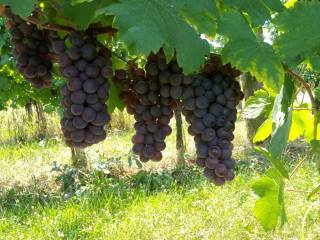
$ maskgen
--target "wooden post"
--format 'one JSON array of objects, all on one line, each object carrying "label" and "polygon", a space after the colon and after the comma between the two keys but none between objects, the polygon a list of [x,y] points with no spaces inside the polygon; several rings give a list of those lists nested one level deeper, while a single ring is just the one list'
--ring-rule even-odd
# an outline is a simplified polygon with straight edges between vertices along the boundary
[{"label": "wooden post", "polygon": [[72,166],[78,169],[86,169],[87,167],[87,157],[85,151],[83,149],[75,148],[71,148],[72,156]]},{"label": "wooden post", "polygon": [[176,123],[176,144],[177,156],[178,166],[182,166],[186,164],[185,161],[184,154],[185,156],[185,146],[183,138],[183,128],[182,117],[181,108],[179,105],[174,111]]},{"label": "wooden post", "polygon": [[[248,73],[244,73],[241,77],[241,81],[245,98],[245,100],[252,96],[256,90],[260,89],[262,86],[257,80]],[[258,129],[261,125],[264,122],[265,118],[264,116],[260,116],[255,119],[246,119],[247,136],[251,143]]]},{"label": "wooden post", "polygon": [[29,121],[31,121],[33,117],[33,112],[32,103],[30,100],[27,104],[26,102],[25,108],[28,118]]},{"label": "wooden post", "polygon": [[44,138],[47,134],[47,123],[44,112],[43,107],[41,103],[36,102],[35,105],[34,103],[36,109],[38,120],[38,121],[40,128],[40,138]]}]

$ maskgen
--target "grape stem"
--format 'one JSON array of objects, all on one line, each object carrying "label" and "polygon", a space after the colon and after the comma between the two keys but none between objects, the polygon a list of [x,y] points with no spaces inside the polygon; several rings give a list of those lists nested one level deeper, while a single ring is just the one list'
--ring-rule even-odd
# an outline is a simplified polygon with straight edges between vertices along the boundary
[{"label": "grape stem", "polygon": [[[62,31],[70,33],[71,32],[75,31],[77,30],[72,27],[55,24],[51,24],[42,22],[38,19],[34,17],[29,17],[27,21],[40,27],[44,29],[46,29],[56,31]],[[117,32],[117,29],[116,29],[109,26],[105,27],[93,28],[87,30],[88,33],[94,35],[98,35],[103,33],[114,34]]]}]

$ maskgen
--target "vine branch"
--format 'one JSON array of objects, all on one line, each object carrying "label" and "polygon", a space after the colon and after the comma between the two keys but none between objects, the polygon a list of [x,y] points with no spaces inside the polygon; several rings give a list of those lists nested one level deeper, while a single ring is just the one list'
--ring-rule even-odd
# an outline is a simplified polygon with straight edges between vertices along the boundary
[{"label": "vine branch", "polygon": [[304,111],[305,110],[312,111],[316,110],[313,108],[292,108],[293,111]]},{"label": "vine branch", "polygon": [[[56,31],[62,31],[70,33],[71,32],[77,30],[73,28],[74,27],[60,25],[58,24],[52,24],[43,22],[37,18],[33,16],[29,16],[31,17],[28,17],[27,21],[40,27],[44,29]],[[93,35],[104,34],[102,33],[107,33],[111,35],[115,34],[118,30],[112,27],[108,26],[107,27],[89,28],[86,32]],[[0,5],[0,16],[3,16],[5,7],[1,4]],[[49,1],[49,5],[50,3],[57,11],[61,8],[50,1]],[[43,15],[42,11],[38,9],[34,10],[39,14]]]},{"label": "vine branch", "polygon": [[311,103],[313,111],[312,111],[314,115],[314,130],[313,135],[314,139],[317,139],[318,125],[318,107],[314,96],[310,86],[302,77],[293,71],[289,69],[287,69],[287,73],[293,78],[300,82],[306,90],[310,98]]},{"label": "vine branch", "polygon": [[[42,22],[38,19],[34,17],[29,17],[27,21],[38,26],[45,29],[57,31],[62,31],[70,33],[71,32],[76,30],[72,27],[55,24],[45,23]],[[87,32],[93,35],[96,35],[104,33],[113,34],[117,33],[117,29],[107,26],[108,27],[92,28],[87,30]]]},{"label": "vine branch", "polygon": [[310,86],[302,77],[293,71],[289,69],[287,71],[289,75],[300,82],[306,90],[307,91],[311,101],[312,107],[314,109],[316,109],[316,104],[315,99]]},{"label": "vine branch", "polygon": [[29,17],[27,21],[40,27],[46,29],[56,31],[58,31],[71,32],[75,30],[71,27],[65,26],[54,24],[44,23],[42,22],[38,19],[34,17]]},{"label": "vine branch", "polygon": [[290,178],[294,177],[293,176],[302,165],[306,160],[307,158],[307,156],[303,158],[295,167],[291,172],[290,174]]}]

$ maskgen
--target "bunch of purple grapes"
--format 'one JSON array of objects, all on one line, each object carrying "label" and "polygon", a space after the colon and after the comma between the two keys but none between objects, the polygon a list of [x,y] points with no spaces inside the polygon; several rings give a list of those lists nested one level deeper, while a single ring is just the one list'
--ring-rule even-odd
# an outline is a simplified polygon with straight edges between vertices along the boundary
[{"label": "bunch of purple grapes", "polygon": [[36,25],[30,23],[25,21],[21,18],[11,12],[9,8],[6,7],[5,14],[8,19],[7,24],[12,38],[13,48],[13,56],[17,63],[17,68],[19,72],[23,75],[25,79],[29,81],[35,88],[40,89],[47,87],[51,84],[52,75],[51,74],[52,65],[50,53],[49,36],[49,31],[45,30],[39,30]]},{"label": "bunch of purple grapes", "polygon": [[183,77],[182,70],[174,59],[169,64],[162,49],[156,54],[150,53],[145,69],[140,69],[134,70],[130,73],[121,70],[116,72],[115,77],[115,81],[119,86],[121,90],[121,96],[125,103],[129,113],[133,115],[136,121],[134,127],[136,132],[132,139],[133,145],[133,152],[140,156],[141,161],[146,162],[150,160],[159,161],[162,159],[162,152],[166,146],[165,141],[166,137],[170,135],[172,130],[169,125],[170,121],[173,116],[173,109],[176,104],[176,100],[181,97],[183,88],[182,87]]},{"label": "bunch of purple grapes", "polygon": [[72,32],[67,39],[71,42],[71,47],[67,48],[64,40],[57,38],[52,38],[52,50],[59,56],[60,72],[67,80],[67,84],[60,89],[63,96],[62,103],[64,110],[64,116],[61,122],[62,129],[68,146],[84,148],[92,145],[104,140],[106,136],[105,126],[109,123],[110,119],[107,109],[106,102],[109,96],[109,89],[108,78],[112,77],[112,68],[111,53],[108,49],[102,48],[98,48],[96,40],[90,36],[85,35],[79,32]]},{"label": "bunch of purple grapes", "polygon": [[182,99],[183,112],[189,125],[188,131],[194,138],[196,146],[197,160],[197,165],[204,168],[204,172],[205,176],[212,180],[217,185],[222,185],[227,181],[231,181],[235,176],[234,171],[235,161],[232,157],[233,144],[231,143],[234,138],[233,132],[235,128],[235,124],[237,117],[237,111],[236,106],[243,97],[239,83],[234,78],[227,75],[211,64],[204,67],[204,73],[190,76],[190,82],[185,85],[183,92]]}]

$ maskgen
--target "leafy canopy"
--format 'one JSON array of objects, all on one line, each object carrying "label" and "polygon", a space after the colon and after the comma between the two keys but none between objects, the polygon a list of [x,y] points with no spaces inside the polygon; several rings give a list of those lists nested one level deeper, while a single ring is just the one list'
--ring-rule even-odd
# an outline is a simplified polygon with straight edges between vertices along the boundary
[{"label": "leafy canopy", "polygon": [[278,50],[282,60],[286,61],[290,63],[294,62],[298,62],[298,63],[314,53],[320,50],[320,32],[319,28],[320,16],[320,1],[314,2],[298,2],[292,7],[278,15],[273,21],[276,25],[278,30],[281,34],[276,38],[275,45],[276,49]]},{"label": "leafy canopy", "polygon": [[257,80],[263,83],[266,88],[274,94],[279,91],[284,80],[284,70],[280,61],[272,48],[272,46],[264,42],[258,40],[242,15],[238,11],[233,10],[223,13],[219,22],[219,28],[218,30],[220,34],[226,36],[229,40],[225,45],[222,51],[222,56],[225,62],[231,62],[234,66],[243,71],[247,71],[257,78]]},{"label": "leafy canopy", "polygon": [[10,6],[13,12],[25,18],[28,17],[33,10],[37,2],[37,0],[0,0],[0,4]]},{"label": "leafy canopy", "polygon": [[[156,52],[164,45],[171,50],[176,49],[178,62],[187,74],[198,70],[205,60],[205,55],[209,54],[209,46],[208,42],[200,38],[199,34],[189,25],[185,22],[183,17],[179,15],[179,8],[175,5],[170,5],[170,1],[158,0],[121,0],[121,3],[115,4],[100,10],[108,14],[113,14],[116,16],[115,25],[119,28],[120,39],[124,41],[130,52],[137,55],[143,54],[148,55],[151,51]],[[207,1],[199,1],[200,4]],[[203,7],[208,6],[204,4]]]},{"label": "leafy canopy", "polygon": [[278,12],[282,10],[283,6],[280,0],[224,0],[224,3],[232,7],[234,7],[247,14],[248,14],[251,19],[253,26],[260,26],[264,24],[267,20],[271,19],[271,14],[274,12]]}]

